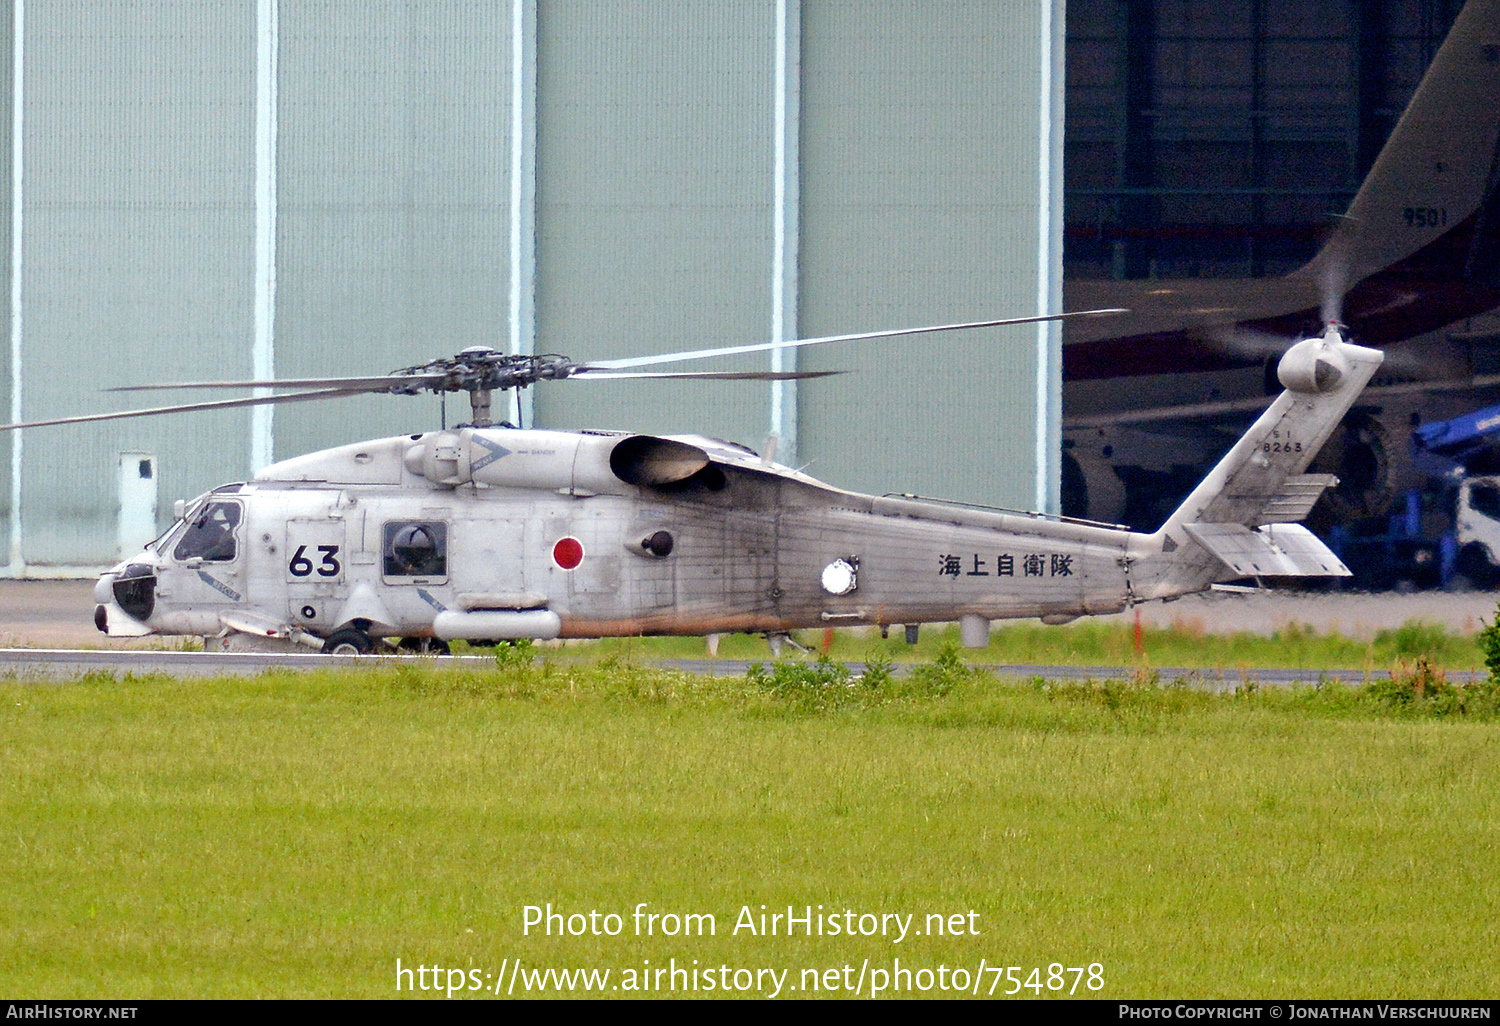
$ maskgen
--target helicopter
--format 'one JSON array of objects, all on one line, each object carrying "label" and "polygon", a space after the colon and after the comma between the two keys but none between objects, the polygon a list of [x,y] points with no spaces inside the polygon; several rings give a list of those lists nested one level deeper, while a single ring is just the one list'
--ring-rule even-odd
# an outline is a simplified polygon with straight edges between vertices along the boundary
[{"label": "helicopter", "polygon": [[298,391],[9,425],[5,429],[372,393],[468,392],[472,419],[463,425],[340,446],[274,463],[246,482],[226,484],[174,507],[175,521],[156,541],[102,575],[95,586],[95,625],[110,638],[197,634],[231,648],[304,645],[337,655],[389,650],[447,652],[448,644],[646,635],[764,634],[775,644],[797,628],[902,625],[910,642],[924,623],[959,621],[964,645],[983,646],[992,620],[1033,616],[1054,625],[1247,577],[1345,576],[1350,572],[1300,521],[1335,477],[1304,472],[1381,362],[1383,353],[1347,342],[1338,323],[1289,347],[1277,367],[1284,390],[1162,526],[1148,535],[1117,525],[893,494],[874,496],[840,490],[738,444],[696,435],[660,436],[623,431],[526,429],[491,422],[493,393],[547,382],[634,378],[786,379],[834,372],[656,371],[641,367],[767,350],[1119,313],[1092,311],[901,329],[591,362],[552,355],[515,355],[480,347],[380,376],[128,386],[120,391],[184,388],[280,388]]}]

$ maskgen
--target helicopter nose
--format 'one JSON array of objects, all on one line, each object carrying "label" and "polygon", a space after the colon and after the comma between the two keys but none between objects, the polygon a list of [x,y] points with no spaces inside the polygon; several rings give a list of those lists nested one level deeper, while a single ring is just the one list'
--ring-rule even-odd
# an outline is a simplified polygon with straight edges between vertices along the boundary
[{"label": "helicopter nose", "polygon": [[156,578],[155,567],[144,563],[131,563],[122,569],[104,574],[95,585],[94,594],[97,603],[94,618],[95,626],[102,632],[112,636],[138,636],[152,632],[146,622],[154,611]]},{"label": "helicopter nose", "polygon": [[99,631],[110,637],[134,638],[147,636],[155,633],[154,628],[133,618],[122,611],[118,605],[112,602],[107,604],[96,604],[94,616],[94,624]]}]

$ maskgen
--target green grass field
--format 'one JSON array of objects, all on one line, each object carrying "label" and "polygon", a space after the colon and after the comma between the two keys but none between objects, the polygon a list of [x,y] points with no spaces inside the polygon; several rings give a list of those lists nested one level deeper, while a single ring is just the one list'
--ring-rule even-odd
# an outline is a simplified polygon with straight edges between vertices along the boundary
[{"label": "green grass field", "polygon": [[[612,970],[605,991],[667,966],[784,971],[782,996],[805,996],[809,970],[869,970],[864,994],[879,972],[964,968],[965,985],[997,986],[987,966],[1034,968],[1044,997],[1050,965],[1103,968],[1099,997],[1495,997],[1499,977],[1500,695],[1485,686],[1458,692],[1435,681],[1222,695],[1119,683],[1049,687],[972,675],[951,663],[911,678],[821,686],[807,670],[714,680],[620,664],[507,666],[481,672],[412,667],[210,681],[94,677],[70,684],[0,684],[0,841],[8,855],[0,883],[0,987],[11,997],[397,996],[396,964],[459,970],[458,985],[488,988],[506,967]],[[732,931],[741,909],[908,914],[919,932],[931,913],[962,914],[963,935],[765,937]],[[621,915],[619,936],[524,934],[523,908],[551,903],[556,911]],[[630,913],[643,901],[647,912],[714,914],[714,936],[635,937]]]}]

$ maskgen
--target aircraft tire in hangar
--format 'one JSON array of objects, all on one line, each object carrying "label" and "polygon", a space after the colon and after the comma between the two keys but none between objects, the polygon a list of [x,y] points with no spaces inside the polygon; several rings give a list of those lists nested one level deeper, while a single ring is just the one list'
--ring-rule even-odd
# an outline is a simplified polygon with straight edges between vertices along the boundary
[{"label": "aircraft tire in hangar", "polygon": [[1394,499],[1385,430],[1380,421],[1371,412],[1353,411],[1346,417],[1340,429],[1334,432],[1308,470],[1312,473],[1332,473],[1339,478],[1338,487],[1325,492],[1320,504],[1322,517],[1329,523],[1351,524],[1358,521],[1386,515]]},{"label": "aircraft tire in hangar", "polygon": [[1107,459],[1078,453],[1075,449],[1063,452],[1061,459],[1061,513],[1066,516],[1112,523],[1122,523],[1126,506],[1126,486]]}]

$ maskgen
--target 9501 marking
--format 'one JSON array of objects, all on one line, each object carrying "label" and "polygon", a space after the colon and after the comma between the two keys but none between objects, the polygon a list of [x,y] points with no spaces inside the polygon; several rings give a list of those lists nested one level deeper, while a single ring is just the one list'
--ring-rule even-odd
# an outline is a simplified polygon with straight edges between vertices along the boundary
[{"label": "9501 marking", "polygon": [[343,570],[337,557],[340,547],[336,545],[316,545],[317,552],[321,554],[321,561],[315,566],[311,558],[307,556],[308,545],[299,545],[288,563],[288,573],[295,578],[306,578],[315,573],[319,576],[325,578],[337,577]]},{"label": "9501 marking", "polygon": [[1448,215],[1446,207],[1404,207],[1402,216],[1407,226],[1420,228],[1435,227],[1442,227],[1448,225]]}]

